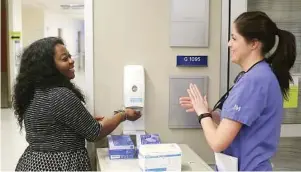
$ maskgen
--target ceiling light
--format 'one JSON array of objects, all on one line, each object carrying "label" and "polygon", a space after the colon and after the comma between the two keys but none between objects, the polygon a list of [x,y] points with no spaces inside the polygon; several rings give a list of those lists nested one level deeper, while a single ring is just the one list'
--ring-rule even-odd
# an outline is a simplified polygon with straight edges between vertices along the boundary
[{"label": "ceiling light", "polygon": [[83,9],[84,8],[84,4],[63,4],[65,5],[60,5],[62,9]]}]

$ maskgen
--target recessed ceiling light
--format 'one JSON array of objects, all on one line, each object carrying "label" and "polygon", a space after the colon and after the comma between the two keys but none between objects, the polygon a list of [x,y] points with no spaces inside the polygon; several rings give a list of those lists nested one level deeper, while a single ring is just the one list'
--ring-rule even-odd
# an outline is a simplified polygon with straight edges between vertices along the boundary
[{"label": "recessed ceiling light", "polygon": [[61,8],[66,9],[83,9],[84,8],[84,4],[63,4],[65,5],[61,5],[60,4]]}]

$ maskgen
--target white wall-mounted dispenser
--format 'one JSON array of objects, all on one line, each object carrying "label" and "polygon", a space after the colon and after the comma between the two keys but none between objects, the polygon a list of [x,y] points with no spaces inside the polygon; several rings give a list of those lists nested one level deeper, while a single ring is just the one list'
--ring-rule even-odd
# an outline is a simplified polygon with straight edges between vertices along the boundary
[{"label": "white wall-mounted dispenser", "polygon": [[123,133],[126,134],[137,134],[139,133],[144,134],[145,132],[144,112],[145,98],[145,80],[144,67],[140,65],[126,65],[124,68],[124,88],[123,93],[124,107],[127,108],[131,108],[141,112],[142,114],[141,119],[140,117],[137,121],[131,122],[133,121],[125,121],[123,124]]}]

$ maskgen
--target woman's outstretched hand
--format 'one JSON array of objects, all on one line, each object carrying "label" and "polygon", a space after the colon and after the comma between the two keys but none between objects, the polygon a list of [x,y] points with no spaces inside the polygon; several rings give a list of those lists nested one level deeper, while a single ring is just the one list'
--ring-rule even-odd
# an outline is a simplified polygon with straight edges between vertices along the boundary
[{"label": "woman's outstretched hand", "polygon": [[[189,89],[187,89],[187,93],[188,92],[192,107],[186,110],[190,110],[191,111],[193,107],[194,110],[197,114],[198,115],[206,113],[210,112],[209,111],[208,104],[206,96],[203,97],[201,93],[195,84],[190,84]],[[186,107],[189,107],[190,105],[188,106],[186,103]]]},{"label": "woman's outstretched hand", "polygon": [[141,117],[141,112],[139,111],[133,110],[135,109],[128,108],[126,110],[125,108],[125,112],[127,119],[127,120],[131,121],[135,121]]}]

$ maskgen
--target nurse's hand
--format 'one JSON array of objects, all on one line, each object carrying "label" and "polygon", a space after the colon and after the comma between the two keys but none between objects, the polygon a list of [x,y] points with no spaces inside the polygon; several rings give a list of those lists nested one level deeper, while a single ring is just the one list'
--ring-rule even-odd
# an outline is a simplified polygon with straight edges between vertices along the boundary
[{"label": "nurse's hand", "polygon": [[188,90],[187,91],[189,95],[191,102],[193,108],[197,114],[198,115],[209,112],[208,104],[206,96],[203,97],[201,93],[195,84],[190,84],[190,86]]},{"label": "nurse's hand", "polygon": [[186,112],[195,112],[195,111],[192,104],[190,97],[180,97],[179,102],[180,105],[185,109],[186,109]]},{"label": "nurse's hand", "polygon": [[[180,97],[179,102],[179,103],[181,106],[182,107],[187,110],[185,111],[187,112],[195,112],[195,111],[192,104],[190,97]],[[219,113],[211,110],[213,109],[209,108],[208,108],[209,112],[214,113]],[[204,96],[204,98],[206,101],[207,103],[207,96]]]}]

